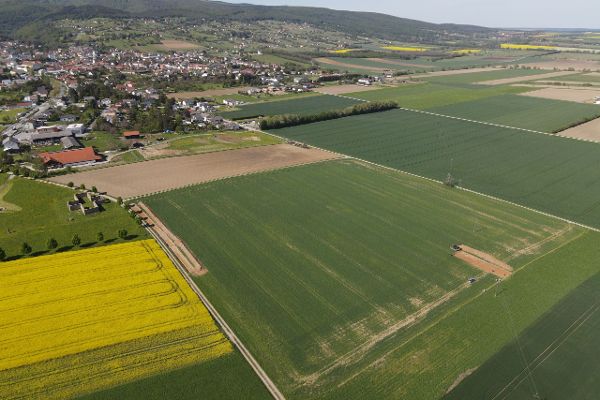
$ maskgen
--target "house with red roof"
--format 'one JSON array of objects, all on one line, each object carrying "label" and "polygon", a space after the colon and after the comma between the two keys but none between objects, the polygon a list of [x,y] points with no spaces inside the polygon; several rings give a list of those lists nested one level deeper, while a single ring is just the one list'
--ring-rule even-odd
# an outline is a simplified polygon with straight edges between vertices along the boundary
[{"label": "house with red roof", "polygon": [[102,160],[102,157],[96,153],[92,147],[86,147],[84,148],[60,151],[58,152],[45,152],[38,155],[44,164],[50,168],[60,168],[72,166],[88,165]]}]

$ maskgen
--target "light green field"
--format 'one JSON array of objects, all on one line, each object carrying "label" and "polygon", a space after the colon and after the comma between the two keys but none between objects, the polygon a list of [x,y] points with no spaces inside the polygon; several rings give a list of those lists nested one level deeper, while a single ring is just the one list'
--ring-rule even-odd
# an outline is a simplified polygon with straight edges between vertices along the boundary
[{"label": "light green field", "polygon": [[241,132],[214,133],[186,136],[170,141],[164,149],[168,151],[172,151],[177,155],[187,155],[198,154],[217,151],[229,150],[260,146],[281,143],[281,140],[269,135],[259,132],[239,131]]},{"label": "light green field", "polygon": [[346,96],[372,101],[394,100],[402,107],[418,109],[428,109],[445,106],[453,104],[479,100],[500,95],[522,93],[533,89],[528,88],[505,86],[481,86],[475,87],[471,85],[462,85],[460,86],[437,83],[427,83],[423,84],[408,85],[377,90],[349,94]]},{"label": "light green field", "polygon": [[[93,215],[84,216],[79,212],[72,212],[67,209],[67,201],[72,200],[76,191],[22,178],[17,178],[10,182],[9,189],[0,200],[18,207],[21,211],[0,212],[0,247],[7,253],[7,257],[17,257],[21,255],[21,244],[26,241],[33,249],[33,255],[39,255],[47,252],[47,240],[53,238],[58,241],[59,249],[66,250],[72,248],[71,239],[74,234],[78,234],[81,239],[82,246],[87,247],[118,242],[117,233],[119,229],[126,229],[131,239],[147,238],[147,234],[128,214],[124,209],[113,203],[105,204],[106,211]],[[106,242],[97,243],[97,232],[103,232]]]},{"label": "light green field", "polygon": [[222,117],[230,119],[243,119],[252,118],[260,116],[269,116],[287,114],[293,114],[306,115],[319,113],[324,111],[342,109],[359,103],[359,101],[334,96],[324,95],[316,95],[300,98],[269,102],[257,103],[240,106],[238,110],[221,112]]},{"label": "light green field", "polygon": [[[289,399],[332,398],[346,399],[389,398],[434,399],[442,395],[460,373],[482,363],[512,339],[513,331],[520,332],[592,272],[600,269],[589,249],[598,237],[554,219],[519,208],[417,178],[348,161],[336,161],[220,181],[154,196],[145,201],[176,234],[183,239],[210,271],[197,282]],[[505,283],[514,309],[514,324],[509,327],[493,296],[494,279],[450,256],[452,243],[467,243],[508,262],[519,271]],[[465,282],[471,275],[480,278],[472,287]],[[566,262],[576,249],[580,254],[574,263]]]}]

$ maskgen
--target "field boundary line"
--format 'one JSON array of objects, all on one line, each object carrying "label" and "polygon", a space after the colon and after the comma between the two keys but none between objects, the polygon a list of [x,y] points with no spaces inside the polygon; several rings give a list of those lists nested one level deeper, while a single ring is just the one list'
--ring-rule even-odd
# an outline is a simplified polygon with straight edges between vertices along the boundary
[{"label": "field boundary line", "polygon": [[[213,179],[202,182],[192,183],[182,186],[158,191],[137,196],[135,196],[124,199],[124,202],[128,202],[141,199],[160,194],[162,194],[178,190],[198,186],[229,179],[265,173],[293,168],[308,165],[331,161],[337,159],[349,158],[348,156],[338,153],[326,151],[335,155],[335,157],[328,159],[317,160],[285,166],[272,168],[259,171],[242,173]],[[318,149],[317,147],[311,146],[312,147]]]},{"label": "field boundary line", "polygon": [[[527,210],[545,216],[589,230],[600,233],[600,228],[597,228],[565,218],[539,210],[511,201],[463,187],[457,186],[456,189],[475,194],[480,196]],[[316,149],[338,155],[338,159],[351,159],[390,171],[402,173],[414,177],[426,180],[435,183],[443,185],[445,183],[436,179],[423,176],[396,168],[387,166],[356,157],[315,146],[311,144],[310,146]],[[262,133],[286,140],[290,140],[289,139],[266,131],[258,130]],[[326,162],[335,161],[335,158],[330,160],[323,160],[318,162]]]},{"label": "field boundary line", "polygon": [[[571,128],[566,128],[557,133],[547,132],[501,124],[476,120],[432,112],[430,111],[402,107],[398,107],[399,110],[423,114],[466,122],[490,126],[506,129],[516,130],[524,132],[544,135],[589,143],[598,144],[598,141],[570,136],[562,135],[559,133]],[[328,95],[363,102],[372,102],[368,100],[342,95],[334,94],[324,94]],[[583,123],[584,124],[600,118],[599,117]]]},{"label": "field boundary line", "polygon": [[197,285],[189,275],[186,269],[168,246],[161,238],[149,229],[146,229],[157,242],[173,262],[179,272],[199,298],[230,341],[237,348],[275,400],[285,400],[284,396],[243,343],[238,337]]}]

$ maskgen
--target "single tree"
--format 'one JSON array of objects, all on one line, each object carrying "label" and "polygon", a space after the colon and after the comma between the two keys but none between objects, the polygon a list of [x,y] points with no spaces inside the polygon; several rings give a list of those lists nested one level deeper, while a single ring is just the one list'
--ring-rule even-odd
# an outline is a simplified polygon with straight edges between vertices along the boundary
[{"label": "single tree", "polygon": [[103,242],[104,240],[104,234],[102,232],[98,232],[97,235],[97,242]]},{"label": "single tree", "polygon": [[32,251],[32,247],[26,242],[24,242],[21,247],[21,253],[24,255],[30,254]]},{"label": "single tree", "polygon": [[72,238],[71,242],[75,248],[81,244],[81,240],[78,234],[74,234]]},{"label": "single tree", "polygon": [[79,188],[82,190],[85,190],[86,189],[85,184],[81,184]]},{"label": "single tree", "polygon": [[96,187],[97,186],[92,186],[91,190],[93,191],[91,192],[97,193],[98,191]]},{"label": "single tree", "polygon": [[58,247],[58,243],[56,239],[52,238],[49,238],[47,242],[47,246],[48,250],[52,250],[57,248]]},{"label": "single tree", "polygon": [[4,261],[6,259],[6,255],[5,251],[1,248],[0,249],[0,261]]},{"label": "single tree", "polygon": [[72,182],[68,182],[67,186],[71,188],[75,187],[74,186],[74,183]]},{"label": "single tree", "polygon": [[123,229],[122,229],[118,231],[118,237],[122,239],[126,239],[128,235],[128,234],[127,230]]}]

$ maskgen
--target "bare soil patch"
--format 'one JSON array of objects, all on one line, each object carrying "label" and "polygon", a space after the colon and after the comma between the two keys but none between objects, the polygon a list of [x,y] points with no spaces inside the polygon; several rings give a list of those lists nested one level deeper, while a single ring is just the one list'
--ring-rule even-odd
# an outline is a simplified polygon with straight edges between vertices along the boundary
[{"label": "bare soil patch", "polygon": [[594,103],[596,97],[600,95],[600,88],[583,88],[561,87],[546,87],[541,89],[523,93],[520,95],[548,99],[569,101],[581,103]]},{"label": "bare soil patch", "polygon": [[522,64],[524,65],[536,68],[552,70],[555,69],[564,70],[573,69],[577,71],[590,70],[600,70],[600,62],[588,60],[575,60],[564,59],[560,60],[554,60],[526,63]]},{"label": "bare soil patch", "polygon": [[159,237],[167,246],[191,275],[196,276],[201,276],[208,272],[201,262],[194,255],[183,242],[180,238],[170,231],[152,211],[149,207],[142,202],[140,202],[131,209],[143,219],[151,231]]},{"label": "bare soil patch", "polygon": [[487,273],[490,273],[502,278],[510,276],[513,271],[512,267],[504,262],[486,253],[465,245],[460,245],[461,250],[455,252],[454,256],[464,261],[470,265]]},{"label": "bare soil patch", "polygon": [[528,75],[517,77],[508,78],[477,82],[477,84],[484,85],[500,85],[531,81],[537,81],[537,80],[576,74],[572,71],[558,71],[555,72],[544,74]]},{"label": "bare soil patch", "polygon": [[561,136],[587,140],[596,142],[600,142],[600,118],[599,118],[583,124],[560,132]]},{"label": "bare soil patch", "polygon": [[460,69],[454,70],[438,71],[421,74],[409,75],[405,77],[410,78],[423,78],[443,76],[449,76],[467,74],[474,73],[487,72],[499,69],[495,67],[482,67],[480,68]]},{"label": "bare soil patch", "polygon": [[173,93],[167,95],[167,97],[176,99],[177,100],[181,100],[205,97],[204,98],[216,96],[223,96],[235,94],[242,90],[247,91],[250,87],[235,87],[231,88],[214,89],[202,91],[193,91]]},{"label": "bare soil patch", "polygon": [[72,181],[78,186],[83,183],[88,187],[96,186],[100,191],[105,191],[114,196],[130,198],[234,176],[242,175],[337,158],[336,154],[316,149],[307,149],[285,144],[274,145],[248,148],[180,157],[160,159],[94,170],[51,178],[52,181],[64,184]]},{"label": "bare soil patch", "polygon": [[315,91],[323,94],[334,95],[342,95],[344,94],[362,92],[376,90],[383,88],[382,86],[369,86],[350,84],[346,84],[340,85],[327,86],[320,88],[315,89]]},{"label": "bare soil patch", "polygon": [[180,40],[162,40],[160,47],[166,50],[189,50],[198,49],[202,47],[197,44],[186,41]]}]

